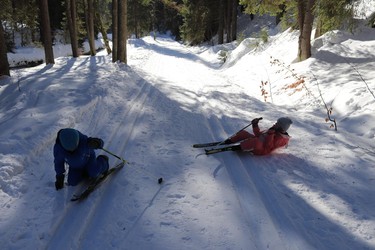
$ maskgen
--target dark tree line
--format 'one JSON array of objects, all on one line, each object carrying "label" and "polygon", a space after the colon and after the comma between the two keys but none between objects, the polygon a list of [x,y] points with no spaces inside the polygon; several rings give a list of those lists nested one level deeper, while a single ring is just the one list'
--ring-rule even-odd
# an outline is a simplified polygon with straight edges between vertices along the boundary
[{"label": "dark tree line", "polygon": [[218,42],[220,44],[236,40],[237,36],[237,17],[239,0],[184,0],[182,6],[181,4],[180,13],[184,19],[180,29],[183,40],[187,41],[193,45],[201,43],[206,41],[210,41],[213,37],[217,36]]},{"label": "dark tree line", "polygon": [[[74,0],[1,0],[0,19],[1,24],[0,31],[0,75],[9,75],[9,68],[6,53],[10,51],[14,45],[16,34],[21,34],[22,45],[31,42],[41,42],[45,49],[45,60],[47,64],[54,63],[52,46],[55,32],[62,30],[64,35],[71,45],[73,57],[79,57],[81,44],[86,38],[90,46],[90,55],[94,56],[96,54],[94,41],[98,33],[102,33],[108,54],[112,53],[113,62],[120,61],[126,63],[126,41],[130,34],[138,38],[151,32],[164,32],[169,31],[178,39],[192,45],[214,40],[221,44],[237,40],[237,18],[240,5],[248,14],[269,14],[277,16],[277,18],[300,31],[298,59],[303,60],[311,56],[311,50],[310,37],[315,23],[318,36],[331,29],[338,28],[344,24],[351,26],[353,3],[358,0],[215,0]],[[107,33],[111,33],[113,45],[110,49]]]}]

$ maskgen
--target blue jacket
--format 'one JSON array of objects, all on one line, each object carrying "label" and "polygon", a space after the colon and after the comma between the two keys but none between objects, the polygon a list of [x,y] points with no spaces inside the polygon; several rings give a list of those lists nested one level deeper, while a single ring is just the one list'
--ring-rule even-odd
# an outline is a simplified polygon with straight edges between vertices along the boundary
[{"label": "blue jacket", "polygon": [[57,136],[56,142],[54,146],[54,163],[55,167],[56,175],[63,175],[65,172],[65,163],[67,163],[70,168],[76,169],[80,169],[84,170],[90,162],[95,161],[96,157],[94,150],[88,146],[87,141],[88,137],[80,132],[78,130],[79,134],[79,141],[78,148],[73,152],[66,151],[61,145]]}]

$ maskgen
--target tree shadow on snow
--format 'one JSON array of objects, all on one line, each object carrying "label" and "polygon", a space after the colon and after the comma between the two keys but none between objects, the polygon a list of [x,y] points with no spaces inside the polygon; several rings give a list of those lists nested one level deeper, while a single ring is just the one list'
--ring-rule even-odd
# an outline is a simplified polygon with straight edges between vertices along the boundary
[{"label": "tree shadow on snow", "polygon": [[[366,199],[372,192],[370,187],[350,186],[340,183],[340,178],[335,176],[311,162],[290,154],[280,153],[275,153],[268,156],[249,156],[241,152],[239,155],[230,157],[239,157],[241,164],[246,170],[260,197],[271,219],[284,238],[295,241],[289,242],[289,246],[307,247],[314,249],[368,249],[372,247],[348,231],[347,227],[361,227],[361,223],[369,222],[367,215],[363,218],[369,205]],[[355,197],[351,193],[362,194],[362,197]],[[367,225],[362,226],[368,230]],[[247,198],[251,200],[252,196]]]},{"label": "tree shadow on snow", "polygon": [[[187,240],[184,246],[179,235],[189,240],[189,232],[198,232],[203,226],[188,213],[198,209],[186,199],[189,188],[194,187],[194,172],[207,167],[198,164],[195,155],[199,152],[191,148],[191,144],[210,141],[215,138],[224,138],[227,133],[231,134],[246,124],[244,120],[235,116],[248,117],[249,121],[260,113],[266,110],[266,104],[242,93],[233,95],[218,91],[213,91],[202,94],[206,98],[229,103],[235,107],[225,115],[214,112],[216,106],[201,108],[200,96],[193,92],[188,93],[180,92],[187,99],[192,98],[194,102],[180,102],[169,97],[169,93],[160,90],[127,67],[132,78],[123,80],[126,88],[134,88],[133,94],[123,101],[122,105],[115,110],[108,110],[109,116],[108,123],[102,123],[99,131],[108,131],[105,138],[111,138],[108,149],[124,157],[132,163],[117,174],[113,181],[104,185],[79,207],[80,220],[86,222],[81,225],[76,221],[68,220],[62,223],[65,219],[64,215],[73,213],[74,205],[68,207],[72,210],[62,212],[61,219],[52,225],[54,229],[52,236],[49,232],[49,225],[37,225],[40,220],[32,218],[39,229],[27,241],[43,235],[43,242],[38,244],[48,243],[49,238],[56,238],[68,248],[75,244],[83,248],[87,246],[123,246],[159,249],[180,244],[181,248],[188,247],[192,241]],[[309,194],[326,195],[332,195],[342,198],[349,206],[355,201],[353,197],[347,196],[344,189],[332,181],[326,182],[328,174],[311,163],[290,154],[275,154],[268,157],[254,157],[229,152],[216,157],[226,166],[234,186],[245,184],[241,189],[248,189],[249,179],[254,185],[271,219],[287,240],[298,239],[302,246],[323,249],[342,249],[348,247],[355,249],[365,249],[370,247],[350,233],[343,227],[317,209]],[[16,225],[29,233],[31,228],[26,224],[30,216],[47,216],[60,218],[59,214],[50,215],[49,206],[56,205],[54,189],[47,192],[53,203],[43,207],[29,200],[33,210],[38,208],[38,214],[29,215],[20,209],[16,212],[22,217],[10,219],[8,225]],[[62,78],[73,66],[75,59],[69,59],[68,66],[56,71],[50,77]],[[204,246],[207,242],[205,235],[194,233],[194,244]],[[280,112],[275,115],[272,108],[262,115],[276,119]],[[54,176],[52,166],[48,174],[34,178],[46,179]],[[160,176],[166,177],[164,186],[158,186],[156,178]],[[75,235],[76,243],[65,237],[66,230],[71,231],[67,236]],[[235,174],[238,166],[248,175],[246,176]],[[92,57],[90,63],[91,70],[96,70],[95,61]],[[161,52],[176,56],[176,52],[165,50]],[[12,235],[18,229],[12,228],[6,235]],[[34,190],[25,198],[34,199]],[[212,232],[213,240],[220,240],[218,235]],[[83,240],[85,235],[101,235]],[[109,222],[112,224],[103,231],[102,226]],[[186,55],[191,61],[200,59]],[[236,108],[242,108],[243,112],[235,112]],[[199,205],[199,195],[194,201]],[[264,234],[256,240],[264,240]],[[192,218],[189,222],[185,214]],[[43,200],[52,203],[47,197]],[[138,79],[133,87],[134,78]],[[252,197],[245,197],[251,202]],[[78,125],[83,126],[84,120]],[[217,168],[214,175],[219,173]],[[198,190],[204,194],[205,190]],[[352,206],[354,212],[357,207]],[[36,181],[31,178],[27,181]],[[255,108],[255,113],[250,111]],[[48,71],[42,74],[48,75]]]}]

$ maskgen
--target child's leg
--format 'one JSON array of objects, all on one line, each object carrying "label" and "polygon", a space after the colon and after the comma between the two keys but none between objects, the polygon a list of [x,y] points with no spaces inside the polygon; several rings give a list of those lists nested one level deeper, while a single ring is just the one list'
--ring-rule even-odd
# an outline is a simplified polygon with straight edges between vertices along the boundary
[{"label": "child's leg", "polygon": [[72,186],[76,186],[78,184],[83,180],[85,175],[84,176],[84,171],[81,169],[79,169],[69,168],[67,182],[68,180],[68,185]]},{"label": "child's leg", "polygon": [[96,158],[94,153],[90,158],[90,159],[86,166],[86,169],[89,177],[95,178],[101,174],[107,171],[109,167],[108,158],[109,157],[102,155],[100,155],[97,157]]},{"label": "child's leg", "polygon": [[245,151],[253,151],[256,145],[256,140],[257,142],[256,138],[250,138],[245,140],[240,143],[241,147],[242,150]]},{"label": "child's leg", "polygon": [[229,140],[233,143],[234,143],[242,141],[246,139],[254,137],[255,136],[245,130],[243,130],[239,132]]}]

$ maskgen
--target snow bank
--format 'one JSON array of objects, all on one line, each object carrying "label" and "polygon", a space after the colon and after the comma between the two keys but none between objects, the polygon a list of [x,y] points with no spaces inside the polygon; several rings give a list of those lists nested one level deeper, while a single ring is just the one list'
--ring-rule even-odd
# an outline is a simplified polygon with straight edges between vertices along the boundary
[{"label": "snow bank", "polygon": [[[44,48],[30,47],[21,47],[14,49],[14,53],[7,53],[9,65],[12,67],[35,66],[43,63],[45,59],[44,52]],[[55,58],[66,56],[72,56],[71,48],[71,44],[58,44],[53,46],[53,52]],[[95,43],[96,49],[104,49],[104,44],[103,40],[96,40]],[[88,42],[83,42],[83,49],[82,53],[86,53],[90,50]]]}]

